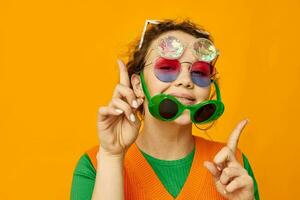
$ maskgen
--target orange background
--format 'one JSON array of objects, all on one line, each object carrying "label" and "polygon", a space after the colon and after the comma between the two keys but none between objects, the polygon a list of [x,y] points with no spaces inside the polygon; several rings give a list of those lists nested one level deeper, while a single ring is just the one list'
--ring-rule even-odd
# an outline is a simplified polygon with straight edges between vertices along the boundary
[{"label": "orange background", "polygon": [[[300,150],[298,125],[300,109],[299,103],[300,67],[299,61],[300,31],[300,2],[296,0],[275,1],[247,0],[213,1],[177,1],[108,1],[72,1],[62,0],[58,1],[0,1],[0,90],[1,176],[0,199],[69,199],[73,171],[77,161],[84,151],[97,143],[96,120],[98,107],[107,103],[118,80],[117,56],[123,58],[129,43],[139,36],[143,28],[145,19],[183,18],[188,17],[203,26],[212,34],[221,53],[217,63],[221,78],[221,90],[226,109],[225,113],[213,129],[208,132],[213,139],[225,142],[232,129],[243,117],[248,117],[250,121],[242,135],[239,146],[249,158],[259,185],[261,199],[297,199],[298,195],[300,162],[297,154]],[[196,133],[205,137],[204,133],[197,130]]]}]

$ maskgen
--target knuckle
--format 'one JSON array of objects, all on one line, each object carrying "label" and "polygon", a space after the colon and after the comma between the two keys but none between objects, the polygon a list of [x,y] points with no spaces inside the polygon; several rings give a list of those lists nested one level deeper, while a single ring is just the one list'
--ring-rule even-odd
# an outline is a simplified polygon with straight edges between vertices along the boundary
[{"label": "knuckle", "polygon": [[234,184],[238,187],[240,187],[241,186],[243,182],[242,179],[237,178],[234,180]]},{"label": "knuckle", "polygon": [[227,177],[228,176],[229,176],[231,172],[230,168],[226,167],[223,171]]},{"label": "knuckle", "polygon": [[233,150],[227,146],[226,145],[226,150],[228,154],[233,154],[234,156]]},{"label": "knuckle", "polygon": [[112,97],[111,103],[113,104],[117,104],[119,102],[119,98],[114,97],[113,99]]},{"label": "knuckle", "polygon": [[127,87],[125,84],[121,83],[117,84],[119,85],[120,89],[122,89],[122,90]]},{"label": "knuckle", "polygon": [[128,103],[124,103],[124,112],[128,114],[132,113],[131,112],[130,105],[129,107]]},{"label": "knuckle", "polygon": [[134,93],[132,89],[128,87],[124,87],[124,91],[126,95],[130,96],[134,95]]},{"label": "knuckle", "polygon": [[229,147],[228,146],[224,146],[221,151],[226,154],[227,154],[228,156],[231,151]]},{"label": "knuckle", "polygon": [[243,168],[237,160],[233,161],[235,162],[230,163],[230,166],[234,168],[240,169],[244,169]]},{"label": "knuckle", "polygon": [[240,179],[239,178],[239,183],[242,184],[242,183],[247,184],[251,183],[250,182],[250,177],[247,175],[242,175]]},{"label": "knuckle", "polygon": [[116,89],[119,90],[123,87],[123,85],[119,83],[116,85]]},{"label": "knuckle", "polygon": [[128,88],[129,94],[130,95],[133,97],[135,96],[134,91],[130,88]]},{"label": "knuckle", "polygon": [[114,90],[114,93],[119,93],[120,91],[121,85],[119,84],[117,84]]},{"label": "knuckle", "polygon": [[227,178],[223,176],[221,176],[219,181],[220,181],[221,184],[225,185],[227,182]]},{"label": "knuckle", "polygon": [[128,87],[121,84],[118,84],[116,88],[117,92],[118,92],[123,96],[129,97],[133,97],[134,95],[134,93],[132,89]]}]

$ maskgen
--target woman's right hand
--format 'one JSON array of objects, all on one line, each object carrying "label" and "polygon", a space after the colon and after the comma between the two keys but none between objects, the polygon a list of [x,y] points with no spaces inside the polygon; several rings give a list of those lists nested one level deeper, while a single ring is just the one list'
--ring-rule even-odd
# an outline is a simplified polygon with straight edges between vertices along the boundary
[{"label": "woman's right hand", "polygon": [[100,142],[100,153],[110,156],[124,156],[127,150],[135,141],[138,135],[141,123],[138,118],[135,114],[137,109],[143,102],[143,98],[137,98],[134,93],[130,86],[130,82],[127,69],[123,62],[119,59],[118,62],[120,73],[120,83],[116,86],[111,100],[107,107],[100,107],[98,113],[98,135]]}]

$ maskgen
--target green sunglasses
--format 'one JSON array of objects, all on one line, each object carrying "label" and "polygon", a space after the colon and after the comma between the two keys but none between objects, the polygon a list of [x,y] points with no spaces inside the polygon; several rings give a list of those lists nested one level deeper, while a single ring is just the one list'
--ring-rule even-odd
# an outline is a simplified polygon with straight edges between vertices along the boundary
[{"label": "green sunglasses", "polygon": [[223,114],[224,110],[224,105],[221,100],[220,91],[216,81],[212,80],[215,86],[216,90],[217,100],[206,100],[198,104],[190,105],[184,105],[172,95],[164,94],[159,94],[151,97],[145,83],[143,71],[140,74],[142,88],[148,101],[148,108],[151,114],[156,118],[165,121],[172,121],[179,117],[185,109],[190,110],[190,117],[193,123],[200,124],[208,123],[219,118]]}]

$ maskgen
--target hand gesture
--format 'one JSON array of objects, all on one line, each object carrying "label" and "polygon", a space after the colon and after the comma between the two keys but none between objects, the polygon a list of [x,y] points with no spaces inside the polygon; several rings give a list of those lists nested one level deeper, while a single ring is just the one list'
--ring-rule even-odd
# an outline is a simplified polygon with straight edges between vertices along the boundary
[{"label": "hand gesture", "polygon": [[204,165],[209,171],[213,175],[216,187],[218,192],[224,197],[231,200],[254,200],[254,192],[253,179],[249,176],[247,171],[241,165],[237,160],[235,156],[236,151],[238,144],[239,138],[241,133],[248,121],[247,119],[241,121],[233,131],[228,140],[227,146],[223,147],[217,154],[214,158],[213,162],[205,161]]},{"label": "hand gesture", "polygon": [[143,98],[137,98],[134,93],[130,86],[130,82],[127,69],[123,62],[120,60],[118,60],[119,69],[120,73],[120,80],[119,84],[115,88],[112,98],[108,106],[104,107],[100,107],[98,113],[98,134],[100,142],[100,147],[101,151],[107,155],[112,156],[125,156],[126,151],[129,147],[136,139],[139,132],[140,124],[139,120],[135,114],[137,109],[143,102]]}]

